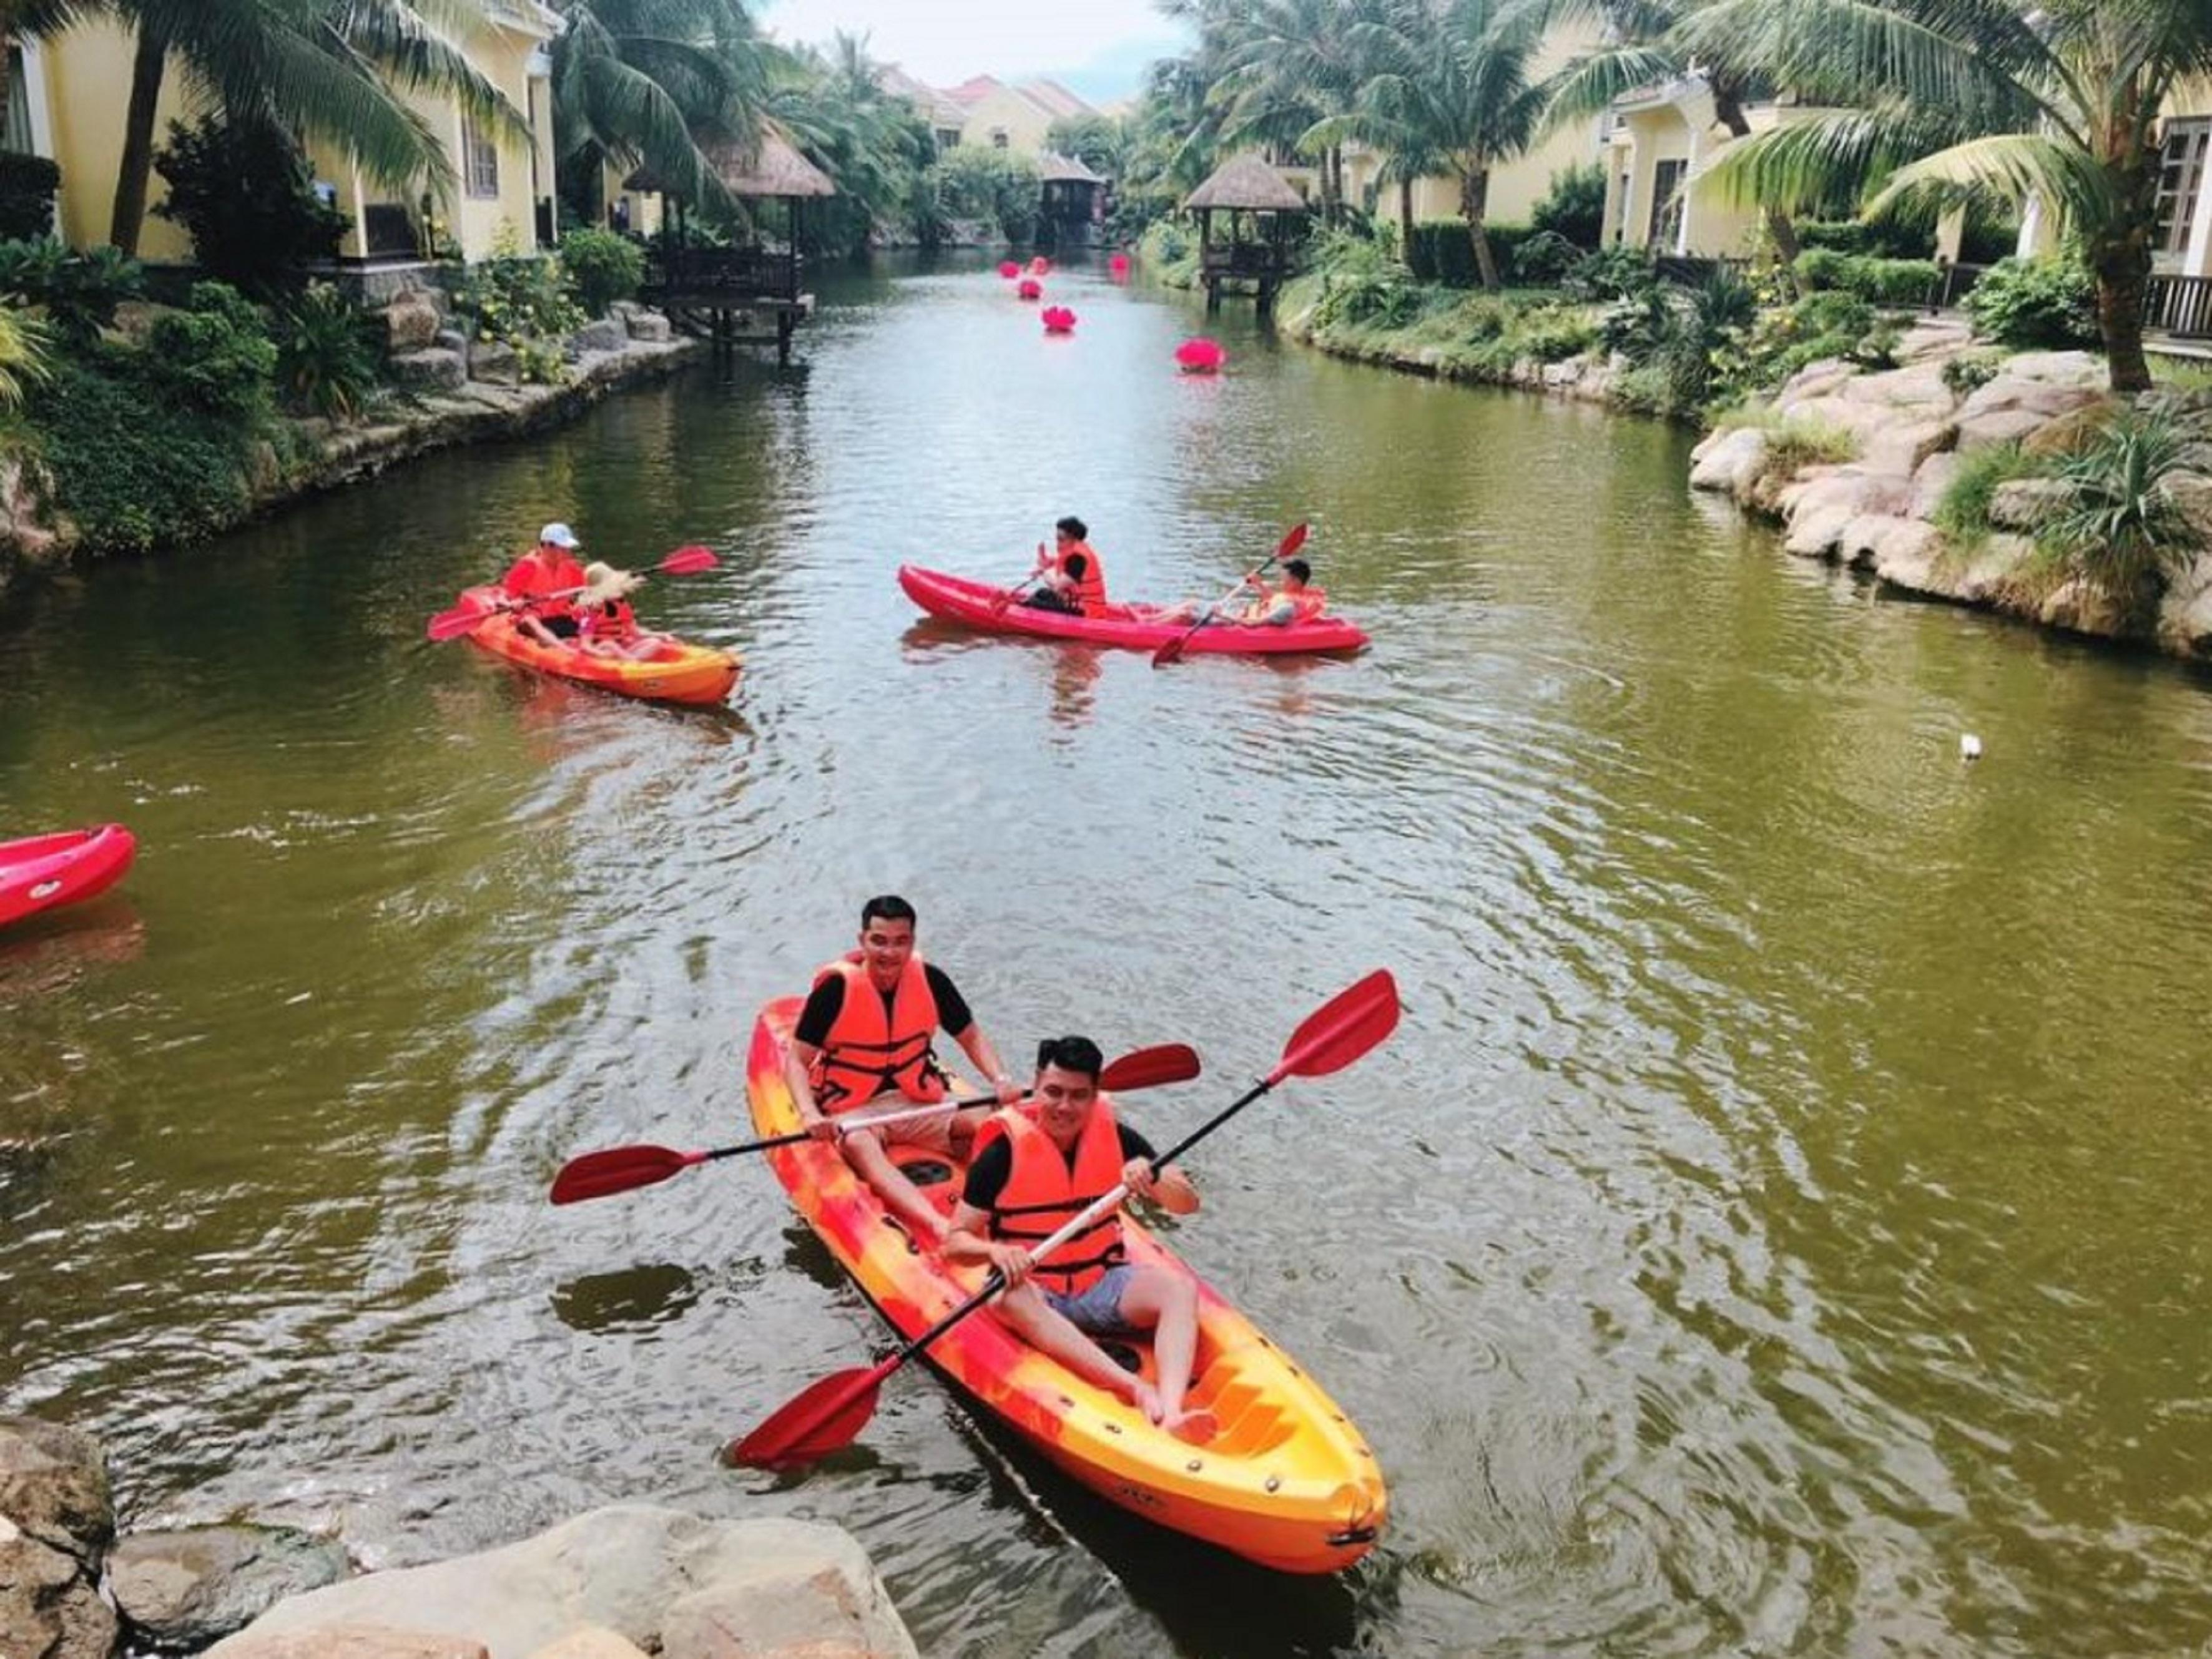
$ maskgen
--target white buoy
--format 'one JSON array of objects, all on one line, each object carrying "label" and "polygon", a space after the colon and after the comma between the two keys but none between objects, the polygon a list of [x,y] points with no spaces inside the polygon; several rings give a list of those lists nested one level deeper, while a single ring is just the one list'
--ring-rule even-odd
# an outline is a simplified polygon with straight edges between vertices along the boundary
[{"label": "white buoy", "polygon": [[1960,751],[1961,760],[1972,761],[1980,758],[1983,752],[1982,742],[1978,736],[1972,733],[1961,734],[1960,740]]}]

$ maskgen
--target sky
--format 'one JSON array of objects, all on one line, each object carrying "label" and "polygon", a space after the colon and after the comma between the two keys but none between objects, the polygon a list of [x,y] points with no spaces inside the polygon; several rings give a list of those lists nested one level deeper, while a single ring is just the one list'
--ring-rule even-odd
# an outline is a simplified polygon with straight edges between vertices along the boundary
[{"label": "sky", "polygon": [[944,88],[987,72],[1006,82],[1048,75],[1095,104],[1134,94],[1148,62],[1184,48],[1179,26],[1158,15],[1149,0],[765,0],[755,15],[778,39],[826,45],[835,31],[867,35],[870,57],[897,65],[926,83]]}]

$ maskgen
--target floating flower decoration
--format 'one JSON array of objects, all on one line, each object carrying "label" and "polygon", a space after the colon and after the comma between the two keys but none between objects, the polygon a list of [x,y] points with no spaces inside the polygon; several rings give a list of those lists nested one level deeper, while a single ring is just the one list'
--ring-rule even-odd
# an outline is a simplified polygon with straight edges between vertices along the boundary
[{"label": "floating flower decoration", "polygon": [[1051,267],[1051,263],[1046,256],[1038,255],[1032,257],[1029,263],[1028,269],[1031,274],[1041,276],[1049,273]]},{"label": "floating flower decoration", "polygon": [[1042,294],[1042,284],[1033,277],[1023,277],[1018,284],[1016,292],[1018,299],[1024,300],[1035,300],[1040,299]]},{"label": "floating flower decoration", "polygon": [[1118,251],[1110,256],[1109,262],[1109,275],[1116,280],[1126,279],[1131,269],[1130,257],[1127,253]]},{"label": "floating flower decoration", "polygon": [[1001,263],[998,268],[1000,275],[1003,278],[1012,279],[1018,276],[1021,271],[1019,264],[1011,259]]},{"label": "floating flower decoration", "polygon": [[1218,342],[1209,338],[1200,336],[1186,340],[1175,351],[1175,360],[1182,372],[1188,373],[1210,373],[1217,372],[1225,360],[1225,350]]},{"label": "floating flower decoration", "polygon": [[1073,332],[1077,320],[1076,315],[1070,308],[1060,306],[1045,307],[1041,315],[1044,328],[1048,332],[1064,334]]}]

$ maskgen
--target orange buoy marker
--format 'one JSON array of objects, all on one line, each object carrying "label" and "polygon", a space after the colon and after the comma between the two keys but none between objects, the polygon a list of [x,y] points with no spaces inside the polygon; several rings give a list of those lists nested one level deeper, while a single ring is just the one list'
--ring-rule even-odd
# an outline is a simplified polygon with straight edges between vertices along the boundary
[{"label": "orange buoy marker", "polygon": [[1225,350],[1218,342],[1206,337],[1199,336],[1186,340],[1176,349],[1175,359],[1182,372],[1191,374],[1207,374],[1218,372],[1225,360]]},{"label": "orange buoy marker", "polygon": [[1059,306],[1047,306],[1041,314],[1043,325],[1048,333],[1068,334],[1073,332],[1077,320],[1075,313],[1069,308]]}]

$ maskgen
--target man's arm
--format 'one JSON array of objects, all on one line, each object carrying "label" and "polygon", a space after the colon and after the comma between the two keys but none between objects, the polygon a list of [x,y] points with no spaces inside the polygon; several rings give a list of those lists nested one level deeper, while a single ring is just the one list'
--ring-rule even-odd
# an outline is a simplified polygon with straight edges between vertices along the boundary
[{"label": "man's arm", "polygon": [[1121,1177],[1134,1196],[1157,1204],[1171,1214],[1181,1215],[1196,1213],[1200,1205],[1200,1195],[1179,1165],[1154,1172],[1155,1150],[1142,1135],[1123,1124],[1117,1124],[1121,1150],[1126,1160]]},{"label": "man's arm", "polygon": [[1019,1285],[1029,1275],[1030,1265],[1026,1250],[1007,1241],[992,1241],[988,1236],[988,1214],[963,1200],[954,1208],[941,1252],[945,1260],[963,1263],[988,1265],[997,1269],[1009,1287]]}]

